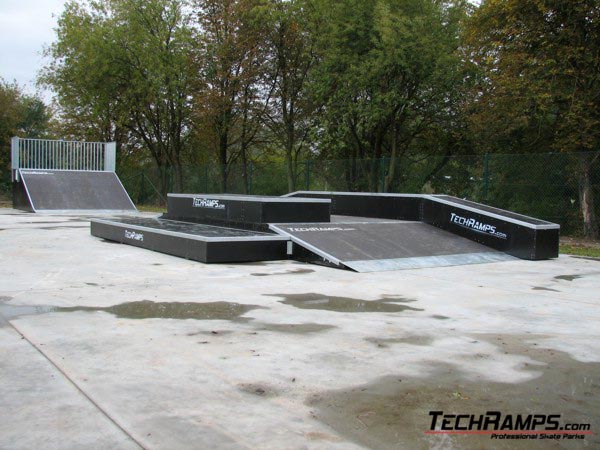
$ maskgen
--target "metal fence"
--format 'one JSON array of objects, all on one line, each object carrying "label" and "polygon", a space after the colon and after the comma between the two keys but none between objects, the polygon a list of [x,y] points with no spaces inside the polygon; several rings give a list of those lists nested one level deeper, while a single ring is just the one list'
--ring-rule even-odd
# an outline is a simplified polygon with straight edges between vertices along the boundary
[{"label": "metal fence", "polygon": [[13,137],[11,141],[11,162],[12,180],[18,180],[18,169],[76,170],[81,171],[115,171],[116,153],[116,143],[67,141],[61,140],[35,139],[28,139]]},{"label": "metal fence", "polygon": [[[425,156],[399,159],[392,163],[388,158],[361,160],[307,160],[297,165],[295,190],[325,190],[448,194],[560,223],[566,234],[578,234],[583,228],[580,210],[580,190],[582,186],[581,160],[592,162],[589,174],[590,188],[595,200],[594,205],[596,216],[600,216],[600,152],[585,153],[492,154],[453,156]],[[223,167],[216,165],[182,168],[179,185],[177,174],[172,169],[126,169],[118,172],[133,200],[140,204],[164,206],[165,192],[212,193],[242,193],[266,195],[280,195],[288,192],[286,165],[282,162],[254,162],[245,167],[235,164],[227,167],[227,187],[223,189],[222,177]]]}]

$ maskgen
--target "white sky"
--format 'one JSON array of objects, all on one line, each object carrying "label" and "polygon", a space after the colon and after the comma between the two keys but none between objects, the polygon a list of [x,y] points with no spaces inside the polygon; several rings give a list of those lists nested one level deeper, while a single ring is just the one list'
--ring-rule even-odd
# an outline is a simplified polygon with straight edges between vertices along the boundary
[{"label": "white sky", "polygon": [[[38,90],[35,84],[37,75],[45,63],[42,54],[44,47],[49,45],[54,39],[54,29],[57,23],[57,19],[64,9],[65,0],[0,0],[0,75],[5,81],[10,82],[16,81],[26,92],[32,94]],[[50,92],[40,92],[47,102],[50,98]]]}]

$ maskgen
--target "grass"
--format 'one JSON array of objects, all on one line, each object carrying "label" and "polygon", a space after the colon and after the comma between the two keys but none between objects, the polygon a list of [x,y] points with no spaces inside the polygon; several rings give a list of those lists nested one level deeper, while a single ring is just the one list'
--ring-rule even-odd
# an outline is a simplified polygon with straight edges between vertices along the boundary
[{"label": "grass", "polygon": [[136,205],[136,206],[139,211],[146,212],[150,212],[161,213],[166,211],[166,207],[162,206],[148,205]]},{"label": "grass", "polygon": [[559,248],[559,254],[566,254],[578,256],[584,256],[589,257],[600,258],[600,248],[589,247],[585,246],[580,246],[565,244],[561,244]]}]

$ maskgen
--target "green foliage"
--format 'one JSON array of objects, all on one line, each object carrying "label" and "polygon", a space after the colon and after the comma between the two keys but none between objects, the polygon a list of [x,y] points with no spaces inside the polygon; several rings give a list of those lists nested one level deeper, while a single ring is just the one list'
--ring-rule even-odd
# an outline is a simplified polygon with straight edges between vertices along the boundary
[{"label": "green foliage", "polygon": [[15,83],[8,83],[0,78],[0,172],[3,176],[0,180],[0,189],[7,190],[10,179],[10,139],[14,136],[37,138],[45,137],[48,129],[50,114],[48,109],[40,98],[23,93],[21,88]]}]

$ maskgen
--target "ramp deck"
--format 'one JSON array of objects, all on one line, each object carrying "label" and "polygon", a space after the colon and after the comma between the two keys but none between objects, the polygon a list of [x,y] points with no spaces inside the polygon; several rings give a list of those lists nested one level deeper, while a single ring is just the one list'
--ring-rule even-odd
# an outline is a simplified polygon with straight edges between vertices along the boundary
[{"label": "ramp deck", "polygon": [[375,220],[364,218],[334,217],[331,223],[310,223],[272,224],[271,229],[291,239],[293,243],[322,258],[323,262],[361,272],[379,271],[482,263],[515,259],[503,253],[451,233],[421,222],[407,221]]},{"label": "ramp deck", "polygon": [[289,239],[272,233],[266,233],[202,224],[182,222],[158,218],[125,217],[116,219],[91,219],[91,235],[114,241],[206,263],[233,262],[241,262],[261,260],[278,260],[287,258],[287,243]]},{"label": "ramp deck", "polygon": [[44,170],[29,170],[19,169],[20,181],[15,187],[15,207],[36,212],[52,212],[56,213],[67,212],[108,213],[137,211],[135,207],[117,176],[114,172],[90,171]]}]

